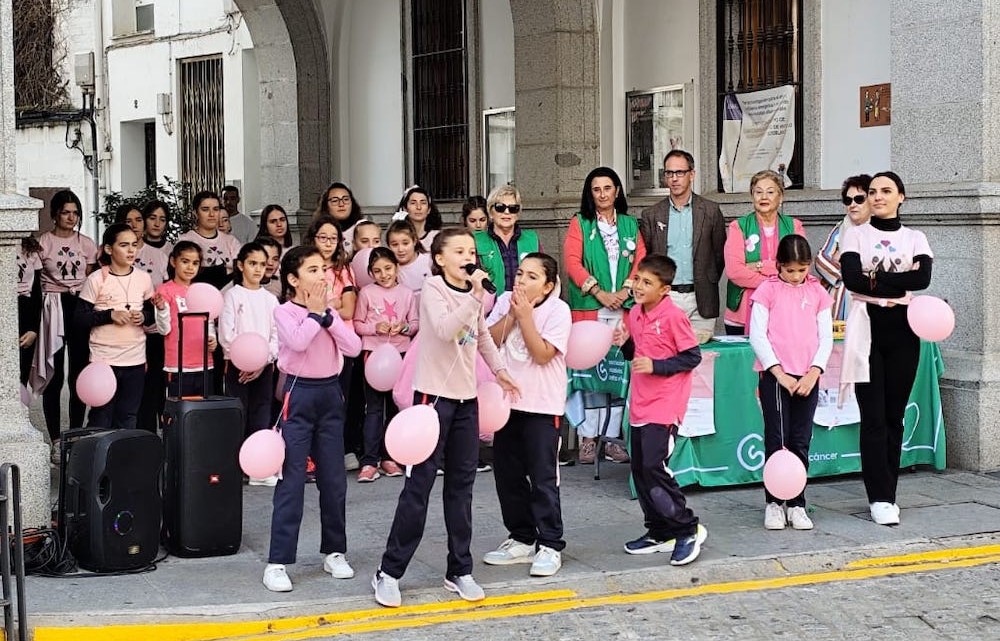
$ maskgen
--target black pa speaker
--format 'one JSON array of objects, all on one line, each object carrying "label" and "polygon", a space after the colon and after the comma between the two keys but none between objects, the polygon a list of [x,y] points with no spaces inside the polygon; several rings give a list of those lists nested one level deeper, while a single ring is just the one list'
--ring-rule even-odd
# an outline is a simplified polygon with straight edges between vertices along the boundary
[{"label": "black pa speaker", "polygon": [[109,572],[138,569],[148,566],[156,557],[159,547],[161,503],[159,479],[163,458],[163,446],[156,435],[144,430],[131,429],[99,432],[74,440],[70,449],[63,479],[63,524],[69,547],[82,568],[97,572]]},{"label": "black pa speaker", "polygon": [[243,410],[241,402],[235,398],[211,396],[206,398],[194,399],[167,397],[162,426],[166,456],[164,468],[164,540],[167,550],[175,556],[184,557],[222,556],[237,553],[241,544],[243,509],[243,475],[239,463],[239,451],[243,441]]}]

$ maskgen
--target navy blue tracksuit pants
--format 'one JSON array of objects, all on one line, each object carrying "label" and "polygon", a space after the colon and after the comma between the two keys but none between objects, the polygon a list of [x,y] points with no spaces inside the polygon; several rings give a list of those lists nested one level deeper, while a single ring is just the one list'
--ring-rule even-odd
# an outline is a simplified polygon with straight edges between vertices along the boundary
[{"label": "navy blue tracksuit pants", "polygon": [[565,547],[558,480],[558,456],[561,417],[557,416],[522,412],[513,410],[506,426],[494,434],[494,472],[497,492],[504,524],[513,539],[521,543],[548,547],[561,552]]},{"label": "navy blue tracksuit pants", "polygon": [[311,455],[316,464],[316,482],[319,493],[321,525],[320,553],[346,552],[346,473],[344,467],[343,431],[345,416],[345,403],[337,376],[320,379],[297,378],[289,376],[285,385],[286,403],[280,423],[286,449],[281,479],[276,486],[273,501],[269,563],[288,564],[295,562],[300,527],[303,513],[306,461]]},{"label": "navy blue tracksuit pants", "polygon": [[135,429],[137,425],[137,417],[140,404],[142,398],[146,365],[141,364],[132,366],[111,366],[114,373],[117,385],[115,394],[111,401],[101,407],[90,407],[87,427],[104,427],[114,429]]},{"label": "navy blue tracksuit pants", "polygon": [[[445,523],[448,537],[447,577],[471,575],[473,564],[470,548],[472,532],[472,492],[475,479],[479,448],[478,427],[478,403],[476,399],[456,400],[438,397],[435,407],[440,419],[440,434],[436,449],[428,460],[412,468],[401,492],[380,568],[383,573],[398,579],[403,576],[423,536],[430,494],[433,487],[438,469],[444,470],[443,502]],[[414,392],[415,403],[429,403],[431,398],[421,392]]]},{"label": "navy blue tracksuit pants", "polygon": [[[785,448],[800,458],[807,471],[809,466],[809,452],[813,426],[813,420],[818,401],[818,382],[808,396],[793,395],[778,383],[776,378],[769,371],[761,372],[758,391],[764,423],[765,460],[782,448],[782,441]],[[791,500],[783,501],[773,496],[765,489],[765,500],[769,503],[785,504],[790,507],[805,507],[806,503],[804,491]]]},{"label": "navy blue tracksuit pants", "polygon": [[695,534],[699,520],[686,504],[686,499],[668,466],[669,459],[674,447],[678,429],[677,425],[647,424],[640,426],[631,426],[631,470],[638,499],[649,536],[659,541],[683,538]]}]

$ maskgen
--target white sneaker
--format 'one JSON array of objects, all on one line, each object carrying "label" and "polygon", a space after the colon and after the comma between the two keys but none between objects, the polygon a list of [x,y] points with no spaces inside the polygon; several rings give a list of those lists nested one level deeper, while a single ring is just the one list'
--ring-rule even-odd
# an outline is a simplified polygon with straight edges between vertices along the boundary
[{"label": "white sneaker", "polygon": [[371,585],[374,591],[375,598],[378,603],[387,607],[399,607],[401,604],[401,596],[398,584],[398,580],[384,573],[379,568],[373,577]]},{"label": "white sneaker", "polygon": [[353,471],[359,469],[359,461],[355,453],[351,452],[345,454],[344,461],[346,471]]},{"label": "white sneaker", "polygon": [[344,553],[335,552],[330,554],[326,555],[324,562],[324,571],[330,573],[334,578],[341,579],[349,579],[354,577],[355,573],[353,569],[349,564]]},{"label": "white sneaker", "polygon": [[252,486],[256,486],[275,487],[278,481],[278,475],[273,475],[268,477],[262,478],[250,478],[248,484],[248,485]]},{"label": "white sneaker", "polygon": [[886,502],[874,502],[870,504],[870,512],[873,522],[880,525],[898,525],[900,521],[898,509],[893,504]]},{"label": "white sneaker", "polygon": [[782,530],[786,527],[787,520],[784,506],[776,503],[768,503],[765,509],[764,524],[765,529],[770,530]]},{"label": "white sneaker", "polygon": [[275,592],[288,592],[292,590],[292,584],[287,574],[285,566],[281,564],[268,564],[265,569],[263,576],[263,584],[269,590]]},{"label": "white sneaker", "polygon": [[557,573],[561,566],[561,552],[545,546],[539,546],[538,552],[534,556],[530,571],[530,576],[551,576]]},{"label": "white sneaker", "polygon": [[798,506],[788,507],[787,514],[788,521],[795,530],[811,530],[814,526],[804,507]]},{"label": "white sneaker", "polygon": [[467,575],[447,577],[444,581],[444,587],[449,591],[457,593],[463,599],[471,602],[480,601],[485,598],[485,594],[483,590],[476,582],[470,573]]},{"label": "white sneaker", "polygon": [[483,559],[484,563],[491,565],[508,565],[522,563],[532,563],[535,553],[535,549],[533,545],[522,543],[510,538],[508,538],[500,544],[496,550],[486,553]]}]

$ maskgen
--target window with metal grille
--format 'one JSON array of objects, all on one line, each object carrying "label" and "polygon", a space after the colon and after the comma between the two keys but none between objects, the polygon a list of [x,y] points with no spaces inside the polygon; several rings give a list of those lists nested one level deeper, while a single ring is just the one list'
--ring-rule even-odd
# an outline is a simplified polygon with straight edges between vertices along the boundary
[{"label": "window with metal grille", "polygon": [[438,200],[463,200],[468,193],[469,171],[469,129],[467,100],[466,35],[465,0],[411,0],[411,72],[410,95],[412,115],[413,149],[413,181],[426,189]]},{"label": "window with metal grille", "polygon": [[717,0],[718,20],[718,73],[719,153],[722,145],[721,119],[725,94],[748,92],[788,85],[795,87],[795,143],[792,161],[786,171],[794,189],[803,187],[802,66],[802,4],[801,0]]},{"label": "window with metal grille", "polygon": [[225,170],[224,162],[223,72],[221,55],[180,60],[180,108],[178,132],[181,145],[181,181],[191,185],[192,194],[204,190],[218,191],[224,183]]}]

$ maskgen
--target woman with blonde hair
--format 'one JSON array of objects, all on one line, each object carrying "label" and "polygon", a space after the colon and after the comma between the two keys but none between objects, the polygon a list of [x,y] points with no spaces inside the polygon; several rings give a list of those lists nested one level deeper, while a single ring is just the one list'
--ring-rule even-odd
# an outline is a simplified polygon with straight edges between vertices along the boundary
[{"label": "woman with blonde hair", "polygon": [[779,240],[790,234],[805,235],[801,222],[780,212],[784,191],[782,176],[773,171],[766,170],[755,173],[750,182],[753,210],[729,224],[724,251],[726,275],[728,279],[724,320],[726,333],[732,335],[744,335],[749,323],[749,303],[752,295],[758,286],[769,278],[777,275],[776,253]]}]

